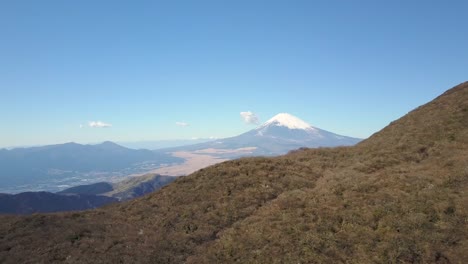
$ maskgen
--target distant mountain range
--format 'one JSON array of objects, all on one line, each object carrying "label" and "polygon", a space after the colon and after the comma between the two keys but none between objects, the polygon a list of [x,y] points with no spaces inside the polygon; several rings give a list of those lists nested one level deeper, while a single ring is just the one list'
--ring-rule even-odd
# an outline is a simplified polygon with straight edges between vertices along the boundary
[{"label": "distant mountain range", "polygon": [[[174,148],[164,149],[165,152],[182,151],[195,151],[205,149],[231,149],[252,148],[250,155],[266,155],[271,156],[284,154],[289,151],[303,147],[307,147],[311,148],[322,147],[348,146],[354,145],[363,139],[349,137],[340,135],[314,127],[299,118],[287,113],[280,113],[258,127],[240,135],[233,137],[216,140],[209,142]],[[228,158],[236,157],[237,153],[226,153],[219,155]],[[246,154],[242,153],[240,156]]]},{"label": "distant mountain range", "polygon": [[[130,149],[109,141],[95,145],[83,145],[75,143],[70,143],[37,147],[9,149],[0,149],[0,193],[16,193],[28,191],[46,191],[55,192],[71,186],[110,181],[114,182],[120,179],[124,179],[130,175],[146,173],[165,165],[181,164],[186,159],[173,156],[175,151],[185,151],[195,155],[206,155],[216,158],[231,159],[243,156],[271,156],[284,154],[289,151],[303,147],[327,147],[355,145],[360,139],[339,135],[314,127],[294,116],[286,113],[280,113],[258,127],[238,136],[194,144],[151,151],[146,149]],[[198,142],[190,140],[183,142],[187,143]],[[158,172],[162,174],[172,174],[169,172]],[[182,142],[171,142],[182,144]]]},{"label": "distant mountain range", "polygon": [[76,186],[56,193],[46,192],[25,192],[17,194],[0,194],[0,214],[21,214],[44,213],[93,209],[111,203],[133,199],[155,191],[174,181],[177,177],[166,176],[151,174],[137,177],[132,177],[123,181],[116,183],[101,182],[87,185]]},{"label": "distant mountain range", "polygon": [[4,192],[8,187],[23,185],[32,186],[44,184],[47,186],[53,183],[53,185],[75,185],[83,180],[96,180],[108,174],[111,176],[127,176],[134,173],[143,173],[148,171],[163,164],[170,164],[183,161],[183,160],[164,153],[160,153],[142,149],[138,150],[130,149],[121,146],[111,142],[103,142],[105,143],[94,145],[84,145],[73,143],[27,148],[20,148],[9,150],[4,149],[0,150],[0,192]]}]

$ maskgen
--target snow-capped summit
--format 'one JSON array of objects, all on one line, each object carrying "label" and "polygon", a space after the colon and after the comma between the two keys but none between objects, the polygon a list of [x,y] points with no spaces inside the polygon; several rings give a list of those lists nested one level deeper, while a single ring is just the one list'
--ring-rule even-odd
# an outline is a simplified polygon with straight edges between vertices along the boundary
[{"label": "snow-capped summit", "polygon": [[287,113],[279,113],[260,126],[254,130],[257,136],[276,138],[276,139],[281,138],[287,140],[299,141],[322,138],[323,136],[320,132],[320,130],[313,127],[311,125],[297,117]]},{"label": "snow-capped summit", "polygon": [[292,115],[287,113],[279,113],[260,126],[260,128],[272,125],[286,127],[290,129],[302,129],[306,130],[310,129],[314,129],[311,125],[295,116]]},{"label": "snow-capped summit", "polygon": [[360,139],[338,135],[328,131],[319,128],[313,127],[308,123],[293,115],[286,113],[281,113],[276,115],[255,129],[238,136],[237,139],[246,142],[251,142],[258,146],[261,145],[264,150],[272,151],[269,153],[284,153],[295,148],[304,147],[327,147],[353,145],[360,141]]},{"label": "snow-capped summit", "polygon": [[[261,125],[256,128],[237,136],[221,139],[214,141],[179,148],[178,150],[193,151],[205,149],[220,149],[224,150],[246,149],[244,148],[255,149],[248,155],[277,155],[284,154],[291,150],[297,149],[303,147],[315,148],[316,147],[324,147],[345,146],[354,145],[362,139],[348,137],[340,135],[312,126],[299,118],[287,113],[281,113],[276,115]],[[232,155],[239,155],[234,151]],[[224,157],[229,154],[225,151]]]}]

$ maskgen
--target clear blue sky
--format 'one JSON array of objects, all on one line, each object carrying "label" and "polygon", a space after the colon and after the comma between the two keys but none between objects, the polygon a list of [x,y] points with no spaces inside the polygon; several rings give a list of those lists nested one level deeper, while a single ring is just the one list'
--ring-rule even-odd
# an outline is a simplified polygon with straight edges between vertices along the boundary
[{"label": "clear blue sky", "polygon": [[[468,79],[468,23],[466,19],[468,1],[385,1],[381,0],[333,1],[250,0],[222,1],[115,1],[90,0],[70,1],[5,0],[0,2],[0,147],[9,146],[74,142],[125,141],[234,136],[254,127],[242,121],[239,112],[252,110],[263,122],[279,112],[287,112],[297,116],[317,127],[341,134],[358,137],[367,137],[416,107],[432,99],[447,89]],[[113,125],[107,128],[93,128],[88,125],[93,120]],[[175,122],[186,122],[189,126],[178,126]]]}]

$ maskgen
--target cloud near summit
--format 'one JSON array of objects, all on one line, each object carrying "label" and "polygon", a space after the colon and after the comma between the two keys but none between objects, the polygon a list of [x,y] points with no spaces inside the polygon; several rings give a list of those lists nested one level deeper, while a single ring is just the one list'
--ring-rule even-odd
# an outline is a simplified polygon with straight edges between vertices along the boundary
[{"label": "cloud near summit", "polygon": [[245,123],[250,124],[255,124],[253,125],[259,124],[259,117],[258,119],[257,115],[250,111],[246,111],[248,112],[240,112],[240,114]]}]

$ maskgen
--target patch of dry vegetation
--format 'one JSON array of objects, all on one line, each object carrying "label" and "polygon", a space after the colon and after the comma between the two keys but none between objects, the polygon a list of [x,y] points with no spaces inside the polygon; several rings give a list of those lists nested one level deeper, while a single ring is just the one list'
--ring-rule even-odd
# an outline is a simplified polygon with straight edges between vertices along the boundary
[{"label": "patch of dry vegetation", "polygon": [[215,165],[179,179],[155,193],[135,200],[87,212],[19,217],[8,216],[0,218],[0,263],[32,262],[109,263],[384,263],[467,263],[468,253],[468,82],[450,90],[432,102],[417,109],[355,147],[326,149],[304,149],[276,158],[244,158]]}]

